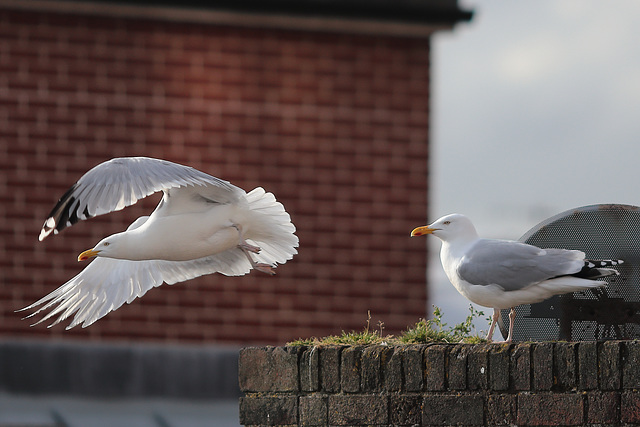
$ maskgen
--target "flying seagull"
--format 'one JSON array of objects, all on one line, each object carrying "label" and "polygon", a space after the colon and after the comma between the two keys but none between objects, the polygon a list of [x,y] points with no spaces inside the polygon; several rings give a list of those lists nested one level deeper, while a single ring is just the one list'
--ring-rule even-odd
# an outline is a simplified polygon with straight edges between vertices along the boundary
[{"label": "flying seagull", "polygon": [[450,214],[439,219],[430,225],[416,228],[411,232],[411,236],[431,234],[442,240],[440,255],[442,266],[449,279],[457,291],[475,304],[495,309],[487,340],[491,341],[496,323],[500,315],[500,310],[510,308],[509,317],[510,321],[507,342],[512,342],[515,315],[515,306],[539,302],[558,294],[569,293],[604,286],[608,283],[596,279],[619,274],[615,269],[607,268],[621,264],[623,260],[585,260],[585,253],[577,250],[555,249],[542,249],[535,246],[513,241],[480,238],[473,224],[466,216],[459,214]]},{"label": "flying seagull", "polygon": [[55,319],[49,327],[74,316],[67,329],[81,324],[86,327],[122,305],[142,296],[150,289],[163,283],[172,284],[215,272],[230,276],[242,276],[254,269],[269,274],[275,274],[276,263],[283,264],[297,253],[298,239],[289,215],[272,194],[259,187],[247,193],[239,187],[190,167],[163,160],[143,157],[128,157],[109,160],[88,171],[62,196],[47,218],[39,236],[40,241],[81,220],[123,209],[156,192],[162,191],[163,197],[151,215],[138,218],[125,231],[108,236],[78,256],[78,262],[95,258],[84,270],[59,288],[22,310],[38,309],[29,316],[51,309],[37,324],[50,319]]}]

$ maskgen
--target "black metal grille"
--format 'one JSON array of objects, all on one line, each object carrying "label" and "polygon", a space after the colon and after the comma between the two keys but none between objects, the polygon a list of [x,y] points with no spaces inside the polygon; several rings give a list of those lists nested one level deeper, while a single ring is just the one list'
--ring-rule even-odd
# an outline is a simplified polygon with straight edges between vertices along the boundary
[{"label": "black metal grille", "polygon": [[[604,204],[583,207],[566,211],[538,224],[521,237],[520,241],[543,248],[555,248],[576,249],[585,252],[588,259],[622,259],[624,263],[616,268],[621,275],[607,277],[608,287],[552,297],[541,303],[517,306],[513,341],[528,341],[559,340],[576,341],[610,339],[640,339],[640,207],[616,204]],[[503,310],[500,328],[503,337],[507,336],[508,310]]]}]

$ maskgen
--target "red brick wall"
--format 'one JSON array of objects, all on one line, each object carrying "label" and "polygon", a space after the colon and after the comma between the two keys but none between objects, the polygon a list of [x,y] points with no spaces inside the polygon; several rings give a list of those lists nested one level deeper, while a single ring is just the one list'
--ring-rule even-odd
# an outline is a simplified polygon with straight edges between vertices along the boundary
[{"label": "red brick wall", "polygon": [[[411,227],[425,223],[427,192],[429,49],[427,40],[250,29],[104,17],[73,16],[0,10],[0,334],[4,336],[248,343],[280,343],[303,336],[321,335],[362,328],[371,309],[373,326],[379,319],[385,323],[385,332],[400,331],[426,314],[425,243],[408,237]],[[32,327],[15,311],[63,284],[84,266],[76,261],[77,254],[108,234],[123,230],[129,222],[153,209],[158,195],[123,211],[83,222],[40,243],[36,239],[45,217],[63,192],[89,168],[112,157],[140,155],[163,158],[198,168],[249,190],[259,185],[274,193],[291,215],[300,239],[299,254],[271,277],[256,272],[240,278],[212,275],[172,286],[164,285],[84,329]]]}]

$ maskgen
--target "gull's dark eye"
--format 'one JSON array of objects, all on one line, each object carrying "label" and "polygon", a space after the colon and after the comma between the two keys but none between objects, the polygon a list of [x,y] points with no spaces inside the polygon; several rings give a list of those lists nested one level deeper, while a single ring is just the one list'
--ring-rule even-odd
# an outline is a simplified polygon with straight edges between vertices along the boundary
[{"label": "gull's dark eye", "polygon": [[109,246],[110,243],[109,242],[105,242],[104,245],[105,246]]},{"label": "gull's dark eye", "polygon": [[450,223],[450,221],[444,221],[443,224],[445,225],[449,225]]}]

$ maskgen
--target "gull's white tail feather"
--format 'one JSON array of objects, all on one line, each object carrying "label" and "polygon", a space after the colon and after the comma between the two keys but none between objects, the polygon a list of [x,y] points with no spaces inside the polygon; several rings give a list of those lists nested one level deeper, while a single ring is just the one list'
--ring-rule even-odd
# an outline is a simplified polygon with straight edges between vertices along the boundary
[{"label": "gull's white tail feather", "polygon": [[607,282],[587,279],[584,279],[571,276],[564,276],[557,278],[548,280],[539,284],[541,291],[541,299],[536,302],[549,298],[555,295],[559,295],[568,293],[577,292],[590,289],[607,286]]},{"label": "gull's white tail feather", "polygon": [[282,204],[278,202],[272,193],[266,192],[262,187],[257,187],[246,195],[251,212],[251,227],[245,230],[245,237],[249,243],[259,246],[261,250],[259,254],[254,255],[257,261],[273,265],[277,263],[282,264],[293,257],[297,252],[299,240],[295,233],[296,229],[291,220],[290,216],[285,210]]}]

